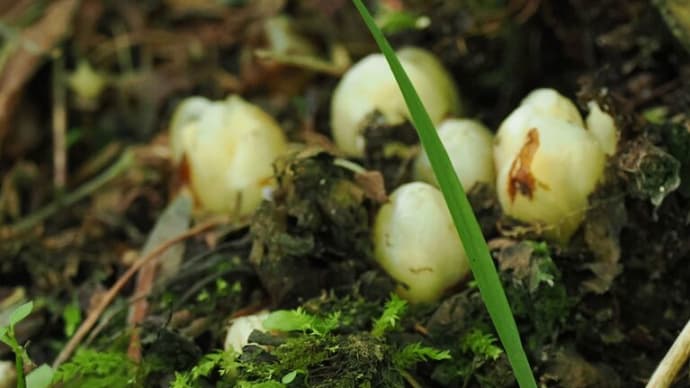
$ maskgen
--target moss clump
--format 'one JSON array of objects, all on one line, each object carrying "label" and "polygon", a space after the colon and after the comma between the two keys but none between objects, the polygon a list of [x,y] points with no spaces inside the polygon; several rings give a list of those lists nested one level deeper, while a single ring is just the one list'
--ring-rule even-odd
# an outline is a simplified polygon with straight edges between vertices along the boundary
[{"label": "moss clump", "polygon": [[[309,312],[304,308],[293,310],[278,310],[269,315],[264,324],[273,334],[255,332],[250,336],[251,345],[245,346],[241,355],[225,352],[213,353],[202,358],[198,365],[187,372],[177,372],[175,388],[195,387],[203,381],[215,381],[218,386],[238,386],[251,387],[268,386],[315,387],[404,387],[405,381],[416,382],[415,372],[418,364],[430,361],[448,360],[450,356],[449,351],[428,346],[420,342],[422,338],[403,331],[402,322],[407,309],[407,303],[393,295],[382,309],[380,304],[352,298],[332,298],[332,302],[321,306],[342,306],[342,310],[335,308]],[[369,313],[364,321],[354,317],[361,318],[364,311]]]},{"label": "moss clump", "polygon": [[308,298],[316,295],[323,289],[335,288],[352,284],[366,267],[366,259],[370,257],[369,220],[364,193],[353,181],[353,172],[335,164],[332,155],[316,151],[305,151],[276,162],[275,168],[279,187],[273,195],[273,200],[264,202],[256,213],[251,226],[251,231],[254,241],[250,260],[275,304],[292,303],[299,298]]},{"label": "moss clump", "polygon": [[633,142],[629,146],[619,157],[619,168],[626,178],[627,190],[634,198],[649,199],[654,206],[659,206],[666,196],[678,188],[680,184],[680,173],[681,163],[669,153],[653,144],[647,139],[641,138]]},{"label": "moss clump", "polygon": [[515,246],[515,255],[503,252],[501,265],[503,282],[506,286],[506,294],[511,303],[511,308],[521,328],[521,333],[525,341],[527,350],[536,356],[542,347],[556,340],[566,321],[573,303],[568,296],[561,279],[561,274],[549,253],[548,246],[544,243],[537,243],[529,241],[522,241]]}]

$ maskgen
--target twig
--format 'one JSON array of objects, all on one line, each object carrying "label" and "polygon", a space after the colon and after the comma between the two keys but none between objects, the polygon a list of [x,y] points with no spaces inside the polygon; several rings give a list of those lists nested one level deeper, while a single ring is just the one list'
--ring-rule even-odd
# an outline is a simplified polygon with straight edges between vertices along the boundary
[{"label": "twig", "polygon": [[350,67],[350,61],[347,52],[338,47],[333,49],[330,61],[325,60],[317,57],[306,55],[287,54],[270,50],[258,49],[254,51],[254,55],[261,60],[270,60],[278,63],[334,76],[340,76]]},{"label": "twig", "polygon": [[114,164],[101,174],[90,181],[84,184],[74,191],[60,198],[29,215],[20,221],[10,226],[8,232],[0,233],[1,237],[9,237],[28,230],[51,216],[60,209],[70,206],[88,196],[119,175],[127,170],[134,164],[135,158],[132,150],[126,150]]},{"label": "twig", "polygon": [[404,370],[400,369],[398,371],[403,378],[411,387],[416,388],[422,388],[422,385],[408,372]]},{"label": "twig", "polygon": [[679,371],[688,360],[690,353],[690,320],[689,320],[668,351],[660,363],[647,384],[645,388],[668,388],[674,380]]},{"label": "twig", "polygon": [[122,289],[137,272],[139,269],[151,260],[156,258],[161,254],[174,245],[179,242],[199,234],[209,229],[222,224],[227,221],[224,219],[214,219],[198,225],[181,234],[162,243],[155,249],[135,262],[117,281],[100,300],[96,307],[91,310],[86,318],[75,333],[62,350],[53,363],[53,368],[57,368],[61,364],[69,358],[79,345],[83,339],[94,326],[103,312],[115,298]]},{"label": "twig", "polygon": [[55,189],[59,191],[64,190],[67,180],[67,143],[66,139],[67,123],[67,112],[65,104],[66,94],[64,83],[64,57],[60,51],[56,50],[52,64],[52,111],[53,153],[54,183]]}]

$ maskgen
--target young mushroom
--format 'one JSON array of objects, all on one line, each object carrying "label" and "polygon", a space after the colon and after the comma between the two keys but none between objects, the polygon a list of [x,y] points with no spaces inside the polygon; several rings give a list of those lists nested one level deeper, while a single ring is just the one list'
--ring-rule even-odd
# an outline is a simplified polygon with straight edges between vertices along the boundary
[{"label": "young mushroom", "polygon": [[[438,127],[438,134],[451,160],[454,169],[464,189],[468,191],[478,183],[494,184],[495,178],[493,159],[493,136],[489,130],[478,121],[466,119],[446,119]],[[414,170],[414,179],[439,186],[430,164],[426,151],[422,151],[415,161]]]},{"label": "young mushroom", "polygon": [[233,349],[236,353],[241,354],[243,347],[249,343],[249,337],[254,330],[265,331],[263,323],[269,315],[269,310],[262,310],[257,313],[250,315],[238,317],[233,319],[228,326],[223,349],[228,350]]},{"label": "young mushroom", "polygon": [[386,204],[381,207],[375,219],[373,232],[374,254],[376,260],[387,273],[400,284],[397,291],[401,296],[411,302],[429,302],[437,300],[444,292],[467,276],[469,272],[469,263],[442,194],[438,189],[426,183],[412,182],[401,186],[393,192]]},{"label": "young mushroom", "polygon": [[[409,113],[402,95],[386,60],[382,54],[371,54],[358,62],[344,75],[334,92],[331,103],[331,128],[336,145],[349,157],[363,157],[365,145],[363,132],[371,115],[376,112],[382,115],[388,125],[400,124],[409,118]],[[410,47],[399,50],[397,54],[401,63],[411,80],[433,122],[437,123],[449,115],[457,113],[459,105],[458,93],[450,76],[436,57],[424,50]]]},{"label": "young mushroom", "polygon": [[531,93],[501,124],[494,142],[494,158],[497,174],[497,190],[499,201],[505,213],[521,221],[538,224],[544,227],[544,235],[560,242],[566,242],[581,224],[588,205],[588,198],[602,178],[607,154],[612,154],[615,150],[617,135],[613,120],[596,106],[590,105],[591,114],[587,121],[589,129],[585,127],[582,118],[572,102],[553,90],[540,89]]},{"label": "young mushroom", "polygon": [[238,96],[230,96],[224,101],[211,101],[202,97],[192,97],[185,100],[178,106],[173,116],[170,128],[171,145],[174,161],[184,170],[188,172],[189,186],[201,208],[209,212],[227,213],[237,216],[246,216],[252,214],[263,198],[264,190],[271,187],[273,183],[272,162],[287,149],[287,145],[284,133],[272,117],[258,107],[245,101]]}]

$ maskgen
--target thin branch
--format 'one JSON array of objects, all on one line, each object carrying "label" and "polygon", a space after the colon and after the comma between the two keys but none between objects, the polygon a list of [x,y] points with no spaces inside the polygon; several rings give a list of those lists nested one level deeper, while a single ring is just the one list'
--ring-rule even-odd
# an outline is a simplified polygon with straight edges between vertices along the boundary
[{"label": "thin branch", "polygon": [[16,223],[12,225],[6,230],[0,230],[0,238],[10,237],[28,230],[45,220],[61,209],[70,206],[91,194],[113,179],[129,169],[135,163],[134,153],[130,150],[126,150],[114,164],[110,166],[107,170],[88,182],[84,184],[74,191],[59,198],[53,202],[38,210]]},{"label": "thin branch", "polygon": [[670,348],[665,356],[660,363],[647,384],[645,388],[668,388],[673,382],[681,368],[686,364],[690,355],[690,320],[689,320]]},{"label": "thin branch", "polygon": [[100,300],[97,306],[90,311],[87,317],[56,358],[53,364],[53,368],[57,368],[61,364],[68,360],[87,334],[95,325],[101,315],[112,302],[125,285],[127,284],[140,268],[150,261],[156,258],[168,249],[179,242],[199,234],[207,230],[227,222],[225,219],[215,219],[198,225],[181,234],[162,243],[155,249],[135,262],[117,281]]},{"label": "thin branch", "polygon": [[66,139],[67,125],[66,92],[64,78],[64,57],[60,51],[56,50],[52,64],[52,117],[53,151],[54,185],[56,190],[60,191],[65,188],[67,180],[67,141]]}]

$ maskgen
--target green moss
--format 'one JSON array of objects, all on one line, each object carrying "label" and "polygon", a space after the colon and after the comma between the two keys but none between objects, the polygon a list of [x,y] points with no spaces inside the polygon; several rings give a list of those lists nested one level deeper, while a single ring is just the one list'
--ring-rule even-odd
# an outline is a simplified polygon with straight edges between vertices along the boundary
[{"label": "green moss", "polygon": [[405,335],[406,340],[401,340],[402,330],[408,327],[400,327],[406,304],[395,296],[382,309],[381,304],[350,297],[336,298],[332,297],[313,300],[296,310],[280,310],[270,315],[265,326],[273,330],[272,334],[252,335],[251,340],[255,345],[246,346],[239,357],[231,352],[215,352],[205,356],[190,372],[176,372],[176,388],[198,387],[201,381],[214,382],[219,386],[283,386],[278,384],[287,384],[291,387],[403,387],[406,379],[414,379],[413,374],[418,363],[446,360],[450,358],[450,353],[444,349],[438,349],[421,343],[422,337]]},{"label": "green moss", "polygon": [[94,350],[82,349],[76,353],[72,359],[58,368],[54,377],[53,383],[61,383],[65,386],[76,387],[108,388],[113,387],[144,387],[144,370],[131,361],[124,352],[98,352]]},{"label": "green moss", "polygon": [[631,144],[619,158],[619,165],[626,178],[627,184],[627,190],[632,196],[643,199],[649,199],[654,206],[659,206],[665,197],[678,188],[680,184],[680,175],[681,163],[665,150],[653,144],[647,138],[640,138]]},{"label": "green moss", "polygon": [[531,251],[528,261],[519,267],[515,266],[502,274],[503,279],[506,284],[506,292],[511,303],[512,310],[521,327],[521,332],[526,341],[526,347],[531,354],[538,355],[542,347],[556,339],[566,320],[573,303],[569,298],[561,279],[561,274],[550,255],[546,244],[526,241],[519,243],[527,246]]},{"label": "green moss", "polygon": [[680,190],[685,196],[690,196],[690,126],[686,125],[669,123],[661,126],[661,130],[664,137],[664,141],[671,155],[677,159],[680,163],[680,180],[681,178]]}]

